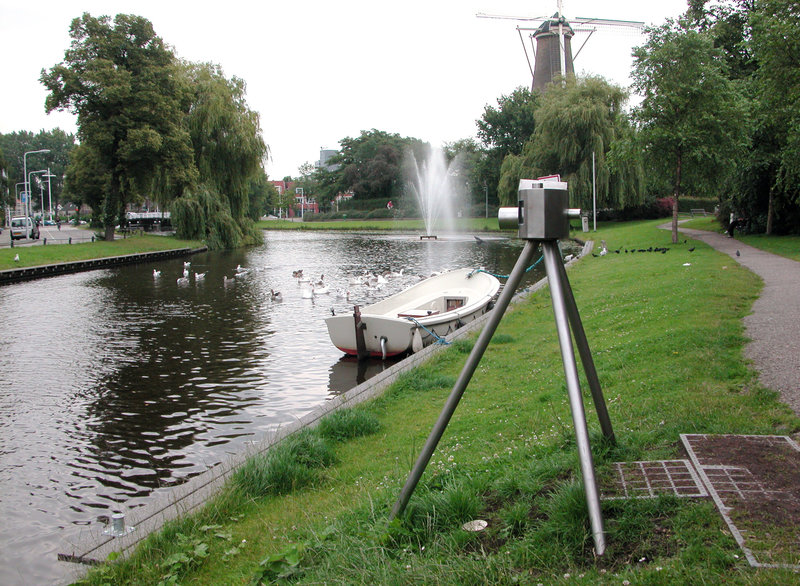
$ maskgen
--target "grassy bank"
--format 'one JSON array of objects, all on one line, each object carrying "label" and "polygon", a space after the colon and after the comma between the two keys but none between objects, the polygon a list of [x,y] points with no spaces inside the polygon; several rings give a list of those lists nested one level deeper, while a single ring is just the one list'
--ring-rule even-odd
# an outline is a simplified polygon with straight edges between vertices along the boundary
[{"label": "grassy bank", "polygon": [[[162,533],[150,537],[131,559],[93,570],[89,583],[131,583],[234,584],[263,582],[398,584],[522,584],[582,582],[615,584],[734,583],[781,583],[797,579],[790,571],[749,568],[710,500],[672,499],[603,502],[608,547],[604,557],[594,558],[563,372],[547,290],[532,295],[504,318],[402,519],[388,524],[388,514],[471,348],[472,341],[458,341],[424,366],[406,374],[380,398],[295,440],[268,457],[252,461],[203,513],[168,525]],[[602,483],[611,478],[613,462],[679,457],[679,433],[791,433],[800,429],[800,421],[769,391],[761,388],[742,356],[744,340],[742,323],[761,287],[758,278],[700,242],[672,246],[669,232],[657,229],[658,221],[603,227],[593,236],[607,241],[610,250],[669,246],[668,253],[611,254],[583,259],[569,273],[616,433],[617,445],[608,445],[600,437],[590,400],[586,405],[597,472]],[[480,534],[463,531],[462,523],[472,519],[486,519],[490,526]]]},{"label": "grassy bank", "polygon": [[[31,266],[36,266],[117,256],[140,253],[183,248],[196,248],[202,246],[202,242],[196,241],[180,240],[174,237],[162,236],[142,235],[129,237],[111,242],[101,241],[41,246],[42,245],[0,249],[0,270]],[[15,255],[19,255],[19,261],[14,261]]]},{"label": "grassy bank", "polygon": [[[342,220],[315,222],[296,222],[285,220],[274,220],[258,221],[257,227],[265,229],[314,230],[382,231],[414,231],[424,233],[425,229],[423,220],[394,220],[376,219],[372,220],[359,219],[355,220]],[[499,230],[497,217],[485,219],[481,218],[459,218],[454,220],[454,228],[459,232],[483,232]]]},{"label": "grassy bank", "polygon": [[[763,234],[752,234],[742,235],[737,232],[735,238],[744,243],[759,249],[795,260],[800,262],[800,236],[796,235],[772,236],[767,236]],[[688,221],[682,225],[686,227],[722,233],[724,231],[716,219],[711,217]]]}]

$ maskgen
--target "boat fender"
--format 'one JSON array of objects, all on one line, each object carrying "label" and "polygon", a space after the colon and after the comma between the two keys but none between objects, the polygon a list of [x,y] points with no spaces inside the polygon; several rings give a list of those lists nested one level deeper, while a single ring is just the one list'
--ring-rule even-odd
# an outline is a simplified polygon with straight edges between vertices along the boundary
[{"label": "boat fender", "polygon": [[413,329],[412,336],[411,350],[415,353],[419,352],[423,348],[423,344],[421,334],[418,327]]},{"label": "boat fender", "polygon": [[381,336],[380,340],[380,344],[382,356],[382,360],[385,360],[387,356],[387,352],[386,345],[388,341],[388,340],[385,336]]}]

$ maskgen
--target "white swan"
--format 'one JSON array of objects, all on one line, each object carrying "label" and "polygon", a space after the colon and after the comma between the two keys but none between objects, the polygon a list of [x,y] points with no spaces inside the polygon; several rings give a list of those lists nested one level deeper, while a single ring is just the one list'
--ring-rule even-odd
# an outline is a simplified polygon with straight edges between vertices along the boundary
[{"label": "white swan", "polygon": [[159,270],[153,269],[153,278],[159,278],[161,275],[161,271]]}]

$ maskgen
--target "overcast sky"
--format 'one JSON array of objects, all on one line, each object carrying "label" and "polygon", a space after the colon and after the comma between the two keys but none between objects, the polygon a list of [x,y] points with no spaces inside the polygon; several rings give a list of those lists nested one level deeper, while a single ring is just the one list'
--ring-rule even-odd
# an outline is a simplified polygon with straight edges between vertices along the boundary
[{"label": "overcast sky", "polygon": [[[341,139],[374,128],[424,140],[436,146],[476,135],[475,123],[487,104],[496,105],[497,98],[532,82],[516,25],[531,25],[511,20],[475,18],[477,13],[535,17],[554,14],[557,0],[405,0],[394,2],[351,0],[330,1],[290,0],[229,0],[225,2],[153,0],[0,0],[0,54],[3,60],[3,88],[0,92],[0,133],[59,128],[75,133],[75,116],[65,112],[44,113],[45,89],[38,80],[41,72],[60,62],[70,42],[68,33],[71,20],[86,11],[94,16],[133,13],[151,20],[157,33],[184,60],[219,63],[228,77],[238,76],[246,82],[248,107],[259,113],[264,137],[272,152],[267,172],[274,179],[296,174],[300,164],[317,161],[321,147],[336,149]],[[575,72],[597,74],[626,87],[630,83],[631,49],[644,41],[638,34],[603,31],[594,34],[575,62]],[[564,16],[632,20],[658,25],[685,12],[687,0],[609,0],[604,2],[565,0]],[[572,40],[575,52],[584,36]]]}]

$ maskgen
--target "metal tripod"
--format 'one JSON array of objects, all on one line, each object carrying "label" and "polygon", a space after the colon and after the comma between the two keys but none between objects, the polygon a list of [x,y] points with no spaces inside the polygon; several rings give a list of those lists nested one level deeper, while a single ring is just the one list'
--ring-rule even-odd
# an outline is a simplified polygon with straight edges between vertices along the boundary
[{"label": "metal tripod", "polygon": [[587,340],[560,255],[557,239],[543,240],[528,239],[486,324],[478,338],[408,478],[390,514],[391,520],[404,511],[488,345],[534,255],[538,243],[542,246],[569,397],[596,554],[603,555],[605,548],[603,522],[576,362],[570,331],[571,326],[591,391],[592,397],[604,436],[613,442],[614,435]]}]

